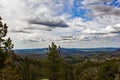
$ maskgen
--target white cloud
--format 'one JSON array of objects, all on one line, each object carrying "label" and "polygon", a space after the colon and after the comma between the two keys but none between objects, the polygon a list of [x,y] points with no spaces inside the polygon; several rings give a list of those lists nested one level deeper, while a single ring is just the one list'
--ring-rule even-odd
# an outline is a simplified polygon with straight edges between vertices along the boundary
[{"label": "white cloud", "polygon": [[[102,4],[98,5],[91,5],[91,3],[97,2],[101,2],[104,0],[85,0],[81,3],[85,5],[84,6],[80,6],[85,8],[91,9],[92,13],[90,14],[88,14],[95,18],[94,19],[89,21],[83,22],[83,19],[79,17],[73,18],[69,18],[72,16],[71,13],[73,6],[73,4],[74,0],[58,0],[60,1],[54,0],[8,0],[0,0],[0,16],[2,16],[4,20],[4,22],[7,22],[9,27],[9,34],[7,35],[11,36],[15,44],[16,44],[16,41],[20,41],[19,45],[23,43],[21,42],[25,42],[26,44],[30,44],[34,42],[39,43],[48,43],[53,41],[57,42],[69,43],[71,42],[71,44],[74,43],[88,41],[107,41],[115,39],[114,40],[119,41],[120,31],[120,15],[119,17],[120,9],[116,7],[114,7],[106,6]],[[32,23],[30,24],[29,21],[35,21],[40,24]],[[107,0],[105,1],[109,2],[112,0]],[[66,25],[62,27],[61,26],[61,25]],[[67,12],[64,10],[67,9]],[[87,4],[89,5],[86,6],[86,3]]]},{"label": "white cloud", "polygon": [[[86,15],[94,17],[95,16],[108,15],[115,15],[119,16],[120,12],[120,10],[119,5],[115,5],[115,4],[111,6],[110,4],[116,3],[119,4],[119,2],[112,0],[91,0],[93,1],[89,0],[83,0],[82,2],[83,6],[89,10],[90,12]],[[103,3],[107,2],[106,3],[106,4]]]}]

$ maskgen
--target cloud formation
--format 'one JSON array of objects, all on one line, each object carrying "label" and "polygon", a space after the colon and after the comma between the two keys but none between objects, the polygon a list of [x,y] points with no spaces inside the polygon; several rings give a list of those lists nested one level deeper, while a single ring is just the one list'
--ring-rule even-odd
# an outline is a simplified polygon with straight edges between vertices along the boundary
[{"label": "cloud formation", "polygon": [[117,1],[113,0],[91,0],[93,1],[89,0],[83,0],[82,4],[83,4],[85,8],[86,8],[91,12],[86,15],[92,16],[96,16],[107,15],[112,15],[119,16],[120,12],[120,8],[118,7],[120,7],[120,3],[116,0]]},{"label": "cloud formation", "polygon": [[28,30],[34,31],[37,30],[49,31],[53,31],[52,30],[50,27],[41,25],[30,25],[30,26],[23,28],[23,29],[27,31]]},{"label": "cloud formation", "polygon": [[[63,46],[67,47],[72,46],[75,44],[78,47],[82,46],[77,43],[80,42],[78,43],[86,42],[84,43],[91,42],[95,42],[97,46],[97,44],[102,41],[111,42],[109,43],[113,42],[112,46],[113,45],[116,45],[117,42],[120,41],[120,5],[119,0],[115,2],[113,2],[113,0],[67,0],[8,0],[0,0],[0,16],[2,16],[4,20],[3,21],[7,23],[8,23],[9,29],[9,35],[12,37],[13,41],[20,40],[20,44],[24,43],[28,45],[32,43],[36,43],[40,45],[37,45],[38,47],[43,46],[42,43],[46,44],[47,46],[50,42],[54,41],[58,43],[63,43]],[[88,21],[88,17],[93,18],[89,20]],[[75,13],[73,9],[77,9]],[[81,15],[77,15],[77,13],[81,13]],[[33,45],[34,48],[36,45]],[[17,44],[16,42],[13,43]]]},{"label": "cloud formation", "polygon": [[23,30],[16,30],[14,29],[10,31],[13,33],[31,33],[31,32]]},{"label": "cloud formation", "polygon": [[42,16],[38,17],[34,18],[35,19],[29,18],[31,19],[27,20],[29,24],[43,25],[54,28],[57,27],[68,27],[68,26],[63,20],[58,17],[53,17],[44,15],[41,17]]}]

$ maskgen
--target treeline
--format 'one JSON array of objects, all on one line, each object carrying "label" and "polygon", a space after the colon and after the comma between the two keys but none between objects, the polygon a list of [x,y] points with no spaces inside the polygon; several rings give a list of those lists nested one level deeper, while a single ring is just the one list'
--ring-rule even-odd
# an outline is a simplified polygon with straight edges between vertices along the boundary
[{"label": "treeline", "polygon": [[52,49],[51,47],[50,52],[48,49],[48,55],[46,59],[42,60],[37,60],[26,57],[25,58],[21,58],[13,53],[8,53],[11,54],[7,59],[6,58],[5,64],[3,68],[1,68],[0,80],[34,80],[40,80],[44,79],[55,80],[120,80],[120,60],[114,60],[102,62],[103,63],[99,62],[89,61],[90,60],[80,62],[75,64],[69,64],[62,59],[58,50],[60,49],[53,49],[54,44],[52,44]]},{"label": "treeline", "polygon": [[3,37],[5,37],[7,32],[7,28],[8,28],[6,24],[2,24],[1,19],[0,17],[0,80],[45,80],[43,79],[48,80],[120,80],[120,60],[118,59],[114,59],[107,61],[102,62],[86,60],[82,61],[78,63],[73,64],[68,63],[61,57],[60,48],[53,43],[49,46],[47,56],[45,59],[32,59],[28,57],[22,58],[19,56],[15,55],[14,51],[12,50],[13,46],[12,41],[10,38],[6,39]]}]

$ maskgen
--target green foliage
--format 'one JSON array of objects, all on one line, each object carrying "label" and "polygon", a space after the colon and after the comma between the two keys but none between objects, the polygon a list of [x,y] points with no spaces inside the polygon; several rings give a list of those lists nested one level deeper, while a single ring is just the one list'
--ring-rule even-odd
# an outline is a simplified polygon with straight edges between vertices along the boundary
[{"label": "green foliage", "polygon": [[0,49],[0,69],[4,68],[6,59],[7,59],[8,55],[5,53]]},{"label": "green foliage", "polygon": [[114,80],[116,76],[116,75],[118,72],[118,65],[116,65],[112,63],[108,63],[110,62],[106,63],[105,63],[101,65],[98,71],[98,78],[96,79],[101,80],[101,79],[104,80]]},{"label": "green foliage", "polygon": [[11,41],[10,37],[6,40],[5,40],[3,44],[4,44],[4,48],[6,52],[7,52],[11,51],[14,45],[12,43],[12,39]]},{"label": "green foliage", "polygon": [[7,28],[8,28],[6,24],[2,24],[1,20],[3,19],[0,17],[0,80],[19,80],[19,78],[20,80],[19,75],[17,75],[15,70],[13,66],[10,65],[14,65],[11,63],[13,63],[13,59],[11,58],[13,58],[11,54],[12,54],[12,50],[13,46],[12,41],[10,38],[6,39],[5,38],[5,37],[7,33]]},{"label": "green foliage", "polygon": [[15,70],[9,66],[5,68],[4,68],[1,73],[0,76],[0,80],[20,80],[21,79],[19,75],[17,75]]},{"label": "green foliage", "polygon": [[61,68],[62,60],[60,52],[60,45],[58,48],[52,41],[51,47],[50,45],[48,51],[47,56],[48,54],[47,58],[48,62],[49,74],[49,80],[58,80],[60,75],[59,74],[61,69],[59,68]]},{"label": "green foliage", "polygon": [[74,70],[73,72],[74,67],[72,65],[68,64],[64,64],[64,69],[63,73],[64,71],[64,76],[63,80],[74,80]]},{"label": "green foliage", "polygon": [[23,80],[38,80],[36,79],[41,78],[40,71],[39,65],[40,67],[39,62],[32,60],[31,59],[26,57],[27,58],[24,58],[22,63],[16,68],[16,70],[19,74],[22,79]]},{"label": "green foliage", "polygon": [[[7,28],[8,28],[6,24],[2,24],[1,20],[3,19],[0,17],[0,69],[1,69],[5,66],[5,62],[7,58],[7,53],[5,53],[4,49],[5,45],[3,44],[5,40],[5,39],[2,38],[5,37],[7,33]],[[3,48],[3,46],[4,46],[4,47]]]},{"label": "green foliage", "polygon": [[7,33],[7,29],[8,27],[5,22],[5,24],[2,24],[1,20],[2,20],[1,16],[0,15],[0,37],[2,41],[2,37],[5,37]]}]

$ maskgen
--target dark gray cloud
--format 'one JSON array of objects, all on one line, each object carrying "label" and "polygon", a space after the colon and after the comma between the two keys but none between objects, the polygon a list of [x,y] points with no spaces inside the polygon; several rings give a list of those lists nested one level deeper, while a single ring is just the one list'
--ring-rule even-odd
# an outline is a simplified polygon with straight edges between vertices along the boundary
[{"label": "dark gray cloud", "polygon": [[32,20],[32,18],[26,21],[30,24],[43,25],[53,28],[58,27],[68,27],[68,26],[64,21],[59,18],[53,17],[38,17],[34,18]]},{"label": "dark gray cloud", "polygon": [[13,29],[10,31],[13,33],[32,33],[29,31],[21,30],[17,30]]},{"label": "dark gray cloud", "polygon": [[120,15],[120,9],[115,7],[113,7],[102,5],[103,6],[100,5],[98,6],[94,6],[93,9],[94,14],[95,12],[99,14],[100,15]]},{"label": "dark gray cloud", "polygon": [[60,40],[62,41],[66,40],[65,41],[69,40],[67,41],[71,40],[75,40],[76,38],[72,35],[62,35],[61,37],[60,35]]},{"label": "dark gray cloud", "polygon": [[25,40],[22,42],[27,43],[38,43],[40,41],[36,40],[34,40],[28,39],[30,40]]},{"label": "dark gray cloud", "polygon": [[109,33],[104,33],[100,32],[102,33],[80,33],[80,35],[105,35]]},{"label": "dark gray cloud", "polygon": [[[112,0],[91,0],[93,1],[89,0],[83,0],[82,4],[85,6],[85,10],[87,8],[90,12],[88,14],[86,13],[87,16],[91,16],[95,17],[93,16],[97,17],[95,16],[108,15],[115,15],[119,16],[120,14],[120,6],[119,8],[120,4],[120,3],[116,1]],[[116,3],[116,5],[114,4],[112,3]],[[106,4],[107,5],[104,4],[105,2]],[[113,4],[112,6],[110,5]]]},{"label": "dark gray cloud", "polygon": [[38,40],[40,39],[24,39],[23,42],[26,43],[39,43],[41,41],[46,41],[44,39]]},{"label": "dark gray cloud", "polygon": [[50,28],[42,28],[38,26],[39,27],[34,26],[32,27],[27,27],[23,29],[28,30],[41,30],[48,31],[52,31],[52,29]]},{"label": "dark gray cloud", "polygon": [[[109,32],[112,33],[114,33],[119,34],[120,32],[120,27],[113,26],[114,31]],[[120,26],[120,25],[119,24],[119,26]]]},{"label": "dark gray cloud", "polygon": [[116,34],[120,34],[120,31],[115,31],[113,32],[110,33]]},{"label": "dark gray cloud", "polygon": [[110,33],[116,34],[120,34],[120,33],[119,29],[117,32],[117,30],[115,31],[111,31]]}]

